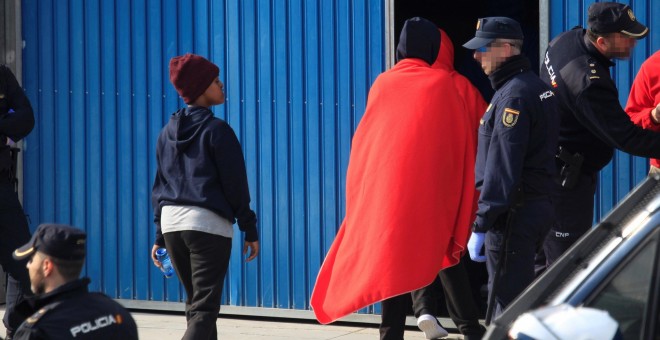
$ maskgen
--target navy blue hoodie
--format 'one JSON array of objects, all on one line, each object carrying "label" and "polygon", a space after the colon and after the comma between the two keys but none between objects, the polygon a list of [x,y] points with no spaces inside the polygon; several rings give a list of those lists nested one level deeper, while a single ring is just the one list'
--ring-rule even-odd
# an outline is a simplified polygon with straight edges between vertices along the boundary
[{"label": "navy blue hoodie", "polygon": [[160,133],[157,144],[157,172],[152,192],[152,200],[157,228],[156,235],[156,245],[164,246],[160,223],[161,207],[168,205],[189,205],[202,207],[212,211],[234,223],[238,221],[239,228],[246,233],[245,241],[252,242],[258,240],[256,225],[256,214],[249,208],[250,198],[245,165],[241,146],[232,128],[224,121],[214,117],[211,111],[204,107],[186,107],[174,113],[167,124]]}]

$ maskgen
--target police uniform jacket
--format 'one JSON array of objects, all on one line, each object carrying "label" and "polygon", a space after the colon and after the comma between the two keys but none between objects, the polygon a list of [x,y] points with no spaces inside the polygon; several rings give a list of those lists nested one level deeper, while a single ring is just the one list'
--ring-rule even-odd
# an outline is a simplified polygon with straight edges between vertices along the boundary
[{"label": "police uniform jacket", "polygon": [[9,147],[7,145],[7,137],[11,138],[13,141],[17,141],[25,137],[31,131],[34,126],[34,118],[31,105],[10,69],[4,65],[0,65],[0,173],[7,171],[11,165],[11,159]]},{"label": "police uniform jacket", "polygon": [[[480,123],[475,176],[477,188],[480,192],[477,215],[473,230],[477,232],[485,232],[492,228],[498,218],[504,215],[520,196],[516,192],[521,191],[525,199],[533,199],[550,195],[555,168],[554,156],[557,143],[558,121],[556,98],[551,90],[530,70],[530,62],[523,56],[513,56],[489,76],[492,86],[496,91]],[[539,216],[539,218],[548,218],[548,216]]]},{"label": "police uniform jacket", "polygon": [[25,301],[17,306],[17,311],[29,316],[21,325],[14,335],[14,339],[86,339],[103,340],[118,339],[125,340],[138,339],[137,328],[133,318],[124,308],[104,294],[88,292],[89,279],[85,278],[64,284],[51,292],[37,296]]},{"label": "police uniform jacket", "polygon": [[606,165],[612,158],[614,148],[643,157],[660,158],[660,134],[635,126],[621,106],[617,89],[608,69],[614,64],[597,50],[587,37],[584,29],[579,27],[562,34],[550,42],[544,61],[545,66],[541,73],[542,80],[551,86],[559,99],[561,119],[559,145],[572,153],[581,153],[584,157],[582,171],[587,174],[594,174]]}]

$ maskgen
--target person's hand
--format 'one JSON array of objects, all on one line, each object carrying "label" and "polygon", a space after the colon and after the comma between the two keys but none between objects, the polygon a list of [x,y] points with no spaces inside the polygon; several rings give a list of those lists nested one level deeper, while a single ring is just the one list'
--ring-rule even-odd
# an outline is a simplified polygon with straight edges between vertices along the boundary
[{"label": "person's hand", "polygon": [[471,259],[476,262],[486,262],[486,255],[480,255],[481,249],[483,248],[485,240],[485,233],[473,232],[468,242],[467,248]]},{"label": "person's hand", "polygon": [[651,110],[651,117],[654,123],[659,124],[660,124],[660,102],[655,108]]},{"label": "person's hand", "polygon": [[246,258],[246,262],[249,262],[256,258],[259,252],[259,241],[250,242],[246,241],[244,243],[243,251],[243,255],[247,254],[247,251],[249,247],[250,249],[250,253],[247,259]]},{"label": "person's hand", "polygon": [[156,251],[160,248],[158,245],[154,244],[151,251],[151,257],[153,262],[156,267],[161,268],[162,266],[162,264],[158,260],[156,255]]}]

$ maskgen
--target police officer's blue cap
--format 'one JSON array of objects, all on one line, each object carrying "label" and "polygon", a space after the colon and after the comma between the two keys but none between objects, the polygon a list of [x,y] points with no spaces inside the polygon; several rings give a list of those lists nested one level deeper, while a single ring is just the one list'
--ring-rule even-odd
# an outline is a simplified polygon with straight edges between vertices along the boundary
[{"label": "police officer's blue cap", "polygon": [[54,258],[71,261],[84,260],[86,253],[86,233],[79,229],[68,225],[58,224],[41,224],[34,233],[30,241],[13,252],[14,259],[21,260],[28,258],[38,251]]},{"label": "police officer's blue cap", "polygon": [[524,36],[520,25],[517,21],[507,17],[487,17],[478,19],[476,30],[475,37],[462,46],[468,49],[478,49],[491,43],[496,39],[509,39],[522,40]]},{"label": "police officer's blue cap", "polygon": [[588,27],[593,33],[600,34],[614,33],[618,32],[629,36],[633,38],[640,39],[645,37],[649,32],[649,28],[637,21],[632,9],[626,4],[611,2],[601,2],[592,4],[588,10]]}]

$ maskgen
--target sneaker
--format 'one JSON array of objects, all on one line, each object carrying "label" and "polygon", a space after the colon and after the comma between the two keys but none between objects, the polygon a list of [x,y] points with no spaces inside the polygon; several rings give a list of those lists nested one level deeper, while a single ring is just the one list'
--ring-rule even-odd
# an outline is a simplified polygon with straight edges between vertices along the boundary
[{"label": "sneaker", "polygon": [[443,328],[435,317],[429,314],[422,314],[417,320],[417,325],[425,334],[426,339],[434,339],[443,338],[449,335],[448,331]]}]

